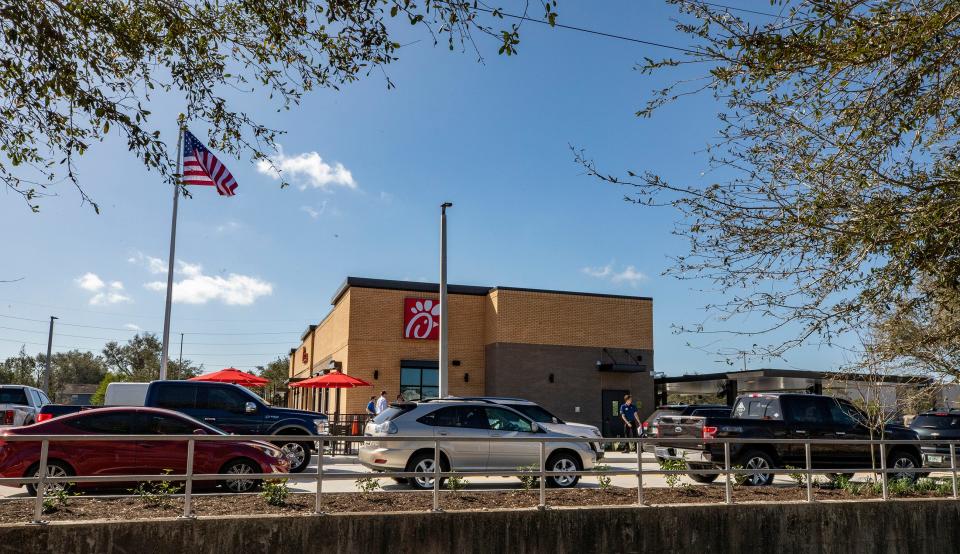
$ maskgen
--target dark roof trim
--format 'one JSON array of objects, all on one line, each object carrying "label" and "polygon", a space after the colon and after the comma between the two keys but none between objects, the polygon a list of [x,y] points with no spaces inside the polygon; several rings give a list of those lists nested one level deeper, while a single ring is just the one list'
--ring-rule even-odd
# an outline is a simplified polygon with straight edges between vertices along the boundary
[{"label": "dark roof trim", "polygon": [[[378,279],[358,277],[347,277],[337,290],[331,300],[331,304],[335,305],[350,287],[368,288],[417,292],[439,294],[439,284],[408,281]],[[484,296],[496,290],[595,297],[652,301],[651,297],[582,292],[541,289],[499,286],[493,287],[448,284],[447,289],[449,294]]]},{"label": "dark roof trim", "polygon": [[439,362],[436,360],[401,360],[400,364],[401,368],[406,367],[416,368],[437,369],[439,368]]},{"label": "dark roof trim", "polygon": [[[787,378],[798,378],[831,380],[868,381],[872,376],[865,374],[816,371],[809,370],[773,369],[762,369],[715,373],[662,377],[655,379],[659,383],[699,382],[715,380],[731,380],[766,377]],[[912,383],[921,384],[929,382],[929,379],[917,377],[896,375],[879,376],[879,382],[894,383]]]},{"label": "dark roof trim", "polygon": [[301,336],[301,342],[305,341],[307,336],[317,328],[317,325],[309,325],[307,329],[305,330]]}]

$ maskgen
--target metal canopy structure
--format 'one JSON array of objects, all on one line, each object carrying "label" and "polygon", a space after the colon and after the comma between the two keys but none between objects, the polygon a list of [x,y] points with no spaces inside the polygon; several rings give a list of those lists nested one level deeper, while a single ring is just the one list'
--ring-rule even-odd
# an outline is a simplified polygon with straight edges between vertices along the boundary
[{"label": "metal canopy structure", "polygon": [[873,383],[888,386],[906,385],[917,386],[926,386],[932,382],[928,379],[906,376],[885,376],[784,369],[758,369],[752,370],[656,377],[655,382],[657,404],[666,404],[669,395],[717,396],[731,405],[738,394],[766,392],[803,392],[819,394],[836,389],[855,387],[858,382],[865,383],[869,381]]}]

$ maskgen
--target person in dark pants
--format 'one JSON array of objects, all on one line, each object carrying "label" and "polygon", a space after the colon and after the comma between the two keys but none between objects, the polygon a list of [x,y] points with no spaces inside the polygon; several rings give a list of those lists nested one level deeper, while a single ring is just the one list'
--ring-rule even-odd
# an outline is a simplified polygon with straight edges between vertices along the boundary
[{"label": "person in dark pants", "polygon": [[[637,409],[633,403],[632,396],[628,394],[624,396],[624,401],[620,407],[620,418],[624,427],[623,437],[627,438],[639,438],[638,430],[641,426],[637,413]],[[623,452],[631,452],[631,444],[624,442]],[[635,444],[633,449],[635,451]]]}]

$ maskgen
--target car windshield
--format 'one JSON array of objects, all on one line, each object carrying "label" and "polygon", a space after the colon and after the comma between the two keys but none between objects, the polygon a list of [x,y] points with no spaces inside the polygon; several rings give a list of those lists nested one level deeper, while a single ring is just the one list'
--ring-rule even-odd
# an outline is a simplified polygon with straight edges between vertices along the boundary
[{"label": "car windshield", "polygon": [[538,405],[532,404],[505,404],[508,406],[521,413],[536,422],[541,423],[553,423],[564,424],[562,420]]},{"label": "car windshield", "polygon": [[24,389],[18,388],[0,388],[0,404],[9,404],[28,405],[28,403]]}]

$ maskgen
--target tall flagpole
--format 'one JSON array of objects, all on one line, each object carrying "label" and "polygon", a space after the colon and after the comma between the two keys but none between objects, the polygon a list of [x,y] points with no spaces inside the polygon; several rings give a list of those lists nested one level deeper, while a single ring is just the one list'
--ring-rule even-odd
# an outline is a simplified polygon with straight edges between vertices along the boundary
[{"label": "tall flagpole", "polygon": [[159,380],[167,380],[167,374],[169,339],[175,258],[176,229],[177,223],[178,201],[180,194],[180,186],[182,155],[183,125],[178,122],[177,161],[176,165],[170,245],[168,263],[168,271],[166,293],[161,361]]},{"label": "tall flagpole", "polygon": [[446,209],[453,206],[451,202],[446,202],[441,205],[441,238],[439,300],[440,304],[439,354],[438,389],[438,397],[443,398],[448,397],[448,310],[447,287],[447,242],[446,219]]}]

